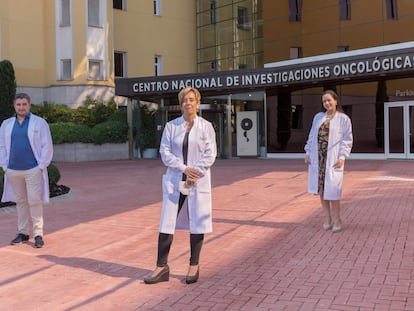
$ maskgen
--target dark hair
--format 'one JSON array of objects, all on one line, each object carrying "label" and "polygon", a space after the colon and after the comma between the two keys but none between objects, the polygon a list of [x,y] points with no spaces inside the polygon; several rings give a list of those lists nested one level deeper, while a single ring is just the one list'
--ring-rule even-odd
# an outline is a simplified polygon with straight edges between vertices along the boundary
[{"label": "dark hair", "polygon": [[[337,108],[336,106],[337,111],[342,112],[344,112],[343,108],[338,101],[338,96],[336,92],[332,90],[325,90],[322,94],[321,98],[323,98],[323,96],[328,94],[332,96],[337,103]],[[323,106],[323,102],[321,102],[322,107],[322,111],[326,110],[325,109]]]},{"label": "dark hair", "polygon": [[16,101],[18,99],[28,99],[26,100],[30,103],[31,101],[30,96],[28,94],[24,93],[17,93],[15,96],[14,101]]}]

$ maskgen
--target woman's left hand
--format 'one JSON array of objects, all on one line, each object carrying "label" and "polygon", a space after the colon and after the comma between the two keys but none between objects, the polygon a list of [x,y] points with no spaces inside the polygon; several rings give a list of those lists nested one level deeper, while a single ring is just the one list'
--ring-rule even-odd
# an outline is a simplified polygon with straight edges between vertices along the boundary
[{"label": "woman's left hand", "polygon": [[344,164],[344,160],[342,159],[338,159],[337,163],[334,165],[334,168],[337,169],[342,168],[343,164]]},{"label": "woman's left hand", "polygon": [[196,179],[200,178],[202,175],[202,173],[197,169],[189,167],[187,167],[184,172],[187,177],[189,178]]},{"label": "woman's left hand", "polygon": [[193,186],[197,183],[198,179],[199,178],[195,178],[187,177],[186,181],[186,185],[189,186]]}]

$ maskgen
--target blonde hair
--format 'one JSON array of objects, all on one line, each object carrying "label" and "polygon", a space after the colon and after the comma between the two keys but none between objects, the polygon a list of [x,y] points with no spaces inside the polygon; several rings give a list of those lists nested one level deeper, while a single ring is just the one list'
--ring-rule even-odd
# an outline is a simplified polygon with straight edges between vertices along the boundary
[{"label": "blonde hair", "polygon": [[199,91],[195,88],[191,87],[186,87],[181,90],[178,95],[179,104],[181,105],[184,98],[188,93],[193,92],[195,96],[197,103],[200,103],[201,101],[201,95]]}]

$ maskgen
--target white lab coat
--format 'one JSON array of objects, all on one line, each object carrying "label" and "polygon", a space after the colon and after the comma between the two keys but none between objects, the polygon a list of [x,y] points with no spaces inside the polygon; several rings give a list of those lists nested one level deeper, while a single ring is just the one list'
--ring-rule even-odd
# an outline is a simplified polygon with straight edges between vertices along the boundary
[{"label": "white lab coat", "polygon": [[[333,167],[338,160],[348,158],[350,154],[353,142],[352,127],[350,119],[346,114],[337,111],[334,116],[330,121],[329,126],[329,133],[327,157],[323,199],[326,200],[340,200],[342,194],[342,190],[344,169],[344,165],[338,169]],[[308,192],[314,194],[318,194],[318,130],[327,117],[327,112],[321,112],[315,115],[305,148],[306,154],[309,155],[310,163],[308,170]]]},{"label": "white lab coat", "polygon": [[[49,202],[49,184],[47,168],[51,161],[53,156],[53,145],[49,127],[46,121],[40,117],[33,114],[31,114],[28,127],[28,138],[35,157],[38,163],[39,168],[43,170],[43,186],[42,199],[45,203]],[[16,117],[12,117],[3,121],[3,122],[0,128],[0,165],[5,171],[8,167],[11,145],[11,136]],[[8,183],[6,175],[4,175],[4,186],[2,198],[2,202],[6,202],[10,201],[15,202],[15,198],[10,183]]]},{"label": "white lab coat", "polygon": [[182,175],[187,166],[184,163],[182,149],[183,142],[186,131],[186,125],[183,117],[179,117],[167,123],[163,132],[160,147],[160,152],[163,163],[167,166],[167,170],[162,179],[162,185],[163,199],[160,223],[159,232],[169,234],[173,234],[176,229],[189,229],[191,233],[198,234],[208,233],[212,231],[212,214],[211,181],[210,168],[215,161],[217,152],[215,133],[214,129],[211,123],[204,119],[197,116],[194,121],[193,126],[189,134],[187,164],[190,167],[196,168],[201,171],[203,175],[192,189],[186,200],[177,219],[179,194],[178,185],[182,178]]}]

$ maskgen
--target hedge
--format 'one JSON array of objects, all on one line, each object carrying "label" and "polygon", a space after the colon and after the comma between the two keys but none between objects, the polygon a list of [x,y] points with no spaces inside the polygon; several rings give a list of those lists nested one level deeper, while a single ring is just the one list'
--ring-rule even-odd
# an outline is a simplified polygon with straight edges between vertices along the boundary
[{"label": "hedge", "polygon": [[79,142],[82,143],[92,143],[100,145],[106,143],[123,143],[128,141],[128,133],[127,114],[126,109],[117,109],[116,104],[113,100],[106,103],[87,97],[83,106],[73,109],[65,105],[52,104],[46,102],[41,106],[32,105],[32,112],[44,118],[49,124],[54,144],[73,143]]}]

